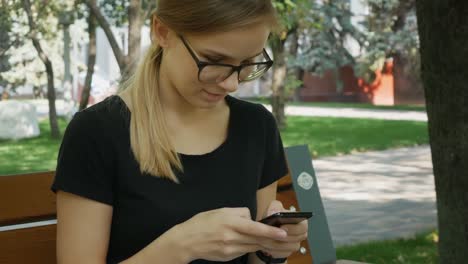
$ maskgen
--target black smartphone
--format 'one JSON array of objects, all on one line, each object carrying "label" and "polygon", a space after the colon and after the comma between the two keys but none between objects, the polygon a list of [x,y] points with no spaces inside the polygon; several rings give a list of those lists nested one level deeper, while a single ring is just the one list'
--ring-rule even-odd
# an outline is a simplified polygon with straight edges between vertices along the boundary
[{"label": "black smartphone", "polygon": [[278,227],[285,224],[296,224],[308,219],[312,217],[314,213],[310,212],[280,212],[269,216],[259,221],[265,224],[273,226]]}]

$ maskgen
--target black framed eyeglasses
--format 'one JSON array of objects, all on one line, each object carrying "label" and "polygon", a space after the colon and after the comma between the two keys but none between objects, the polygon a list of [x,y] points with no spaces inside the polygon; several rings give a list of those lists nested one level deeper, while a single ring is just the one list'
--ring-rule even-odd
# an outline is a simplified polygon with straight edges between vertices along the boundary
[{"label": "black framed eyeglasses", "polygon": [[264,48],[263,51],[258,57],[262,56],[266,61],[259,62],[245,63],[237,66],[228,64],[216,63],[201,61],[196,54],[184,37],[181,35],[179,35],[179,39],[180,38],[192,57],[195,61],[199,69],[198,74],[198,78],[200,82],[207,83],[219,83],[225,80],[231,76],[234,72],[238,72],[238,79],[239,83],[251,81],[259,78],[269,70],[273,64],[273,59],[272,61]]}]

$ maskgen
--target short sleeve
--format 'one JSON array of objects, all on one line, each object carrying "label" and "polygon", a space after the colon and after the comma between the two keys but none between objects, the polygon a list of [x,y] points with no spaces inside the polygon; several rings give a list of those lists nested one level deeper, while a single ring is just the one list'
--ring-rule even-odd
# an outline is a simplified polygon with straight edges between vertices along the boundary
[{"label": "short sleeve", "polygon": [[95,116],[99,113],[90,111],[88,112],[77,112],[66,129],[58,156],[55,178],[51,188],[54,193],[60,190],[74,194],[106,204],[113,205],[113,200],[112,182],[113,176],[112,165],[113,161],[111,149],[103,131],[97,123]]},{"label": "short sleeve", "polygon": [[278,180],[284,176],[288,173],[288,168],[286,160],[285,155],[284,149],[281,137],[276,121],[272,113],[265,109],[265,142],[265,156],[264,160],[262,173],[262,177],[260,181],[259,189],[267,186]]}]

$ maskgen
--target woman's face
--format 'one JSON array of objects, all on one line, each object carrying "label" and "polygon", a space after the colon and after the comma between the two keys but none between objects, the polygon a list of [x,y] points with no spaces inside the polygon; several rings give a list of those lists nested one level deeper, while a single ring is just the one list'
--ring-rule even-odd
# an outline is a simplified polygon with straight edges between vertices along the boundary
[{"label": "woman's face", "polygon": [[229,93],[235,92],[238,88],[238,74],[235,72],[225,80],[217,83],[205,83],[200,81],[198,77],[198,68],[196,62],[190,53],[189,48],[193,50],[200,61],[237,65],[244,63],[252,62],[252,58],[262,56],[262,51],[266,44],[270,30],[266,24],[260,23],[250,27],[227,32],[197,35],[193,34],[188,34],[183,36],[189,47],[186,47],[180,37],[172,31],[168,35],[168,45],[164,49],[162,72],[161,78],[165,78],[165,82],[161,82],[168,84],[178,97],[193,106],[199,108],[213,108],[223,101],[224,97]]}]

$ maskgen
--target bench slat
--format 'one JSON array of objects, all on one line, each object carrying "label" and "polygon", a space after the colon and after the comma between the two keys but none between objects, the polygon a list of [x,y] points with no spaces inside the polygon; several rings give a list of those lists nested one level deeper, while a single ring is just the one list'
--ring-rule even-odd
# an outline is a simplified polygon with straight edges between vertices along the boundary
[{"label": "bench slat", "polygon": [[33,264],[56,264],[56,225],[48,225],[45,226],[23,229],[0,232],[0,251],[2,252],[0,255],[0,264],[24,263]]},{"label": "bench slat", "polygon": [[50,189],[54,176],[54,172],[42,172],[22,175],[0,176],[0,192],[1,196],[0,203],[0,226],[18,224],[34,221],[47,220],[56,218],[56,207],[55,194]]},{"label": "bench slat", "polygon": [[289,173],[287,174],[289,175],[285,175],[287,176],[281,178],[278,182],[278,187],[279,189],[283,187],[287,187],[292,186],[292,179]]}]

